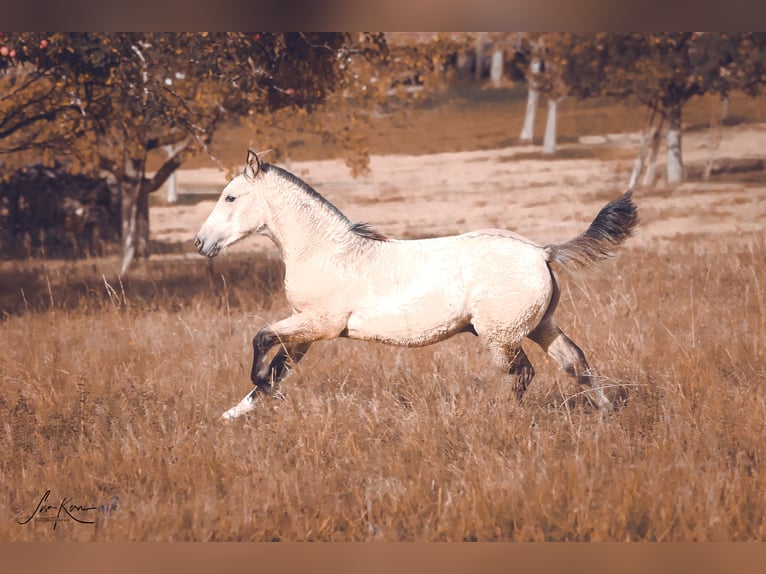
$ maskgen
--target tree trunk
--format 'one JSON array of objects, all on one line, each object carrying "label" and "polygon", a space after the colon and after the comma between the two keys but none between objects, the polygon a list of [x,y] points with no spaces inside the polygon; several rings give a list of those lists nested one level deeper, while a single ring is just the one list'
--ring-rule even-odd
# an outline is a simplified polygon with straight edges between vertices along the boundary
[{"label": "tree trunk", "polygon": [[470,78],[472,71],[473,60],[470,53],[461,52],[457,54],[456,61],[456,70],[457,74],[461,79],[465,79]]},{"label": "tree trunk", "polygon": [[539,93],[535,88],[535,81],[533,76],[540,72],[540,59],[534,59],[530,65],[530,75],[528,79],[528,97],[525,118],[520,137],[520,141],[527,142],[532,142],[534,135],[534,126],[536,109],[538,104],[539,97]]},{"label": "tree trunk", "polygon": [[149,244],[149,194],[142,190],[138,194],[137,202],[136,219],[135,257],[141,259],[147,259],[150,253]]},{"label": "tree trunk", "polygon": [[652,136],[652,142],[651,151],[648,162],[646,172],[644,176],[643,185],[649,187],[654,185],[656,168],[656,161],[659,153],[659,149],[661,141],[661,135],[664,122],[664,116],[661,116],[659,123]]},{"label": "tree trunk", "polygon": [[727,122],[729,115],[729,98],[728,94],[726,94],[721,96],[722,103],[721,116],[721,123],[724,124]]},{"label": "tree trunk", "polygon": [[[178,198],[177,177],[175,170],[167,179],[167,193],[166,197],[168,203],[176,203]],[[163,146],[163,149],[170,160],[173,156],[188,145],[186,142],[181,142]]]},{"label": "tree trunk", "polygon": [[146,259],[149,255],[149,194],[141,191],[136,185],[124,182],[121,190],[122,202],[122,256],[121,273],[125,273],[135,259]]},{"label": "tree trunk", "polygon": [[498,49],[493,52],[491,59],[490,76],[492,84],[496,87],[500,86],[503,77],[504,55],[502,49]]},{"label": "tree trunk", "polygon": [[[627,189],[631,190],[637,187],[642,174],[646,168],[643,181],[643,185],[651,185],[653,182],[656,162],[660,141],[660,137],[665,117],[661,115],[657,125],[653,126],[655,115],[656,117],[656,108],[652,108],[648,117],[647,125],[642,134],[641,142],[638,156],[635,162],[628,185]],[[649,158],[647,163],[647,154]]]},{"label": "tree trunk", "polygon": [[135,255],[136,217],[138,205],[132,189],[125,189],[125,186],[121,186],[122,220],[121,249],[122,255],[121,274],[124,274],[132,262]]},{"label": "tree trunk", "polygon": [[146,179],[146,155],[138,159],[126,157],[124,165],[120,171],[110,169],[107,181],[113,192],[121,197],[121,235],[122,257],[121,273],[125,273],[135,258],[144,259],[150,256],[149,235],[149,195],[158,189],[172,176],[193,150],[190,147],[191,141],[187,139],[172,145],[173,152],[154,174],[151,178]]},{"label": "tree trunk", "polygon": [[676,185],[681,183],[683,179],[682,142],[681,119],[682,108],[680,103],[671,107],[667,112],[668,122],[667,137],[666,141],[667,151],[666,176],[668,185]]},{"label": "tree trunk", "polygon": [[652,130],[652,126],[656,112],[656,108],[652,108],[647,124],[642,133],[641,141],[638,155],[635,162],[628,184],[627,189],[631,190],[635,188],[643,171],[648,149],[650,134]]},{"label": "tree trunk", "polygon": [[548,109],[546,122],[546,126],[543,144],[543,154],[553,154],[556,150],[556,143],[557,135],[556,131],[557,125],[557,106],[560,99],[554,98],[548,98]]},{"label": "tree trunk", "polygon": [[144,259],[149,256],[149,194],[144,185],[144,175],[145,163],[140,160],[126,159],[125,164],[125,170],[114,184],[119,185],[122,203],[122,258],[121,273],[125,273],[135,258]]},{"label": "tree trunk", "polygon": [[482,79],[483,72],[483,62],[484,46],[486,33],[482,32],[478,32],[476,36],[475,56],[476,58],[475,77],[477,81]]}]

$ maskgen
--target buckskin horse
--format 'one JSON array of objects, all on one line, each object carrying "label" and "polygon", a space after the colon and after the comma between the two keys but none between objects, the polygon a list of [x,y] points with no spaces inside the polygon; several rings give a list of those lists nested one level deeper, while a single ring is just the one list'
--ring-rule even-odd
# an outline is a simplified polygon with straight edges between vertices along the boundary
[{"label": "buckskin horse", "polygon": [[611,255],[632,233],[638,222],[637,210],[629,191],[603,207],[586,231],[565,243],[540,245],[508,230],[485,229],[452,236],[411,240],[390,239],[365,224],[354,223],[305,182],[282,168],[262,162],[254,151],[248,150],[244,171],[229,182],[194,240],[200,254],[210,257],[252,233],[268,236],[278,247],[285,266],[284,289],[294,314],[259,330],[253,340],[252,391],[222,416],[230,420],[254,409],[258,393],[273,394],[281,381],[317,340],[347,337],[409,347],[427,345],[467,332],[478,336],[488,348],[494,361],[503,372],[515,376],[517,397],[521,397],[534,375],[534,368],[520,345],[526,337],[535,342],[583,387],[587,400],[596,408],[611,409],[612,403],[595,381],[582,350],[561,330],[554,317],[560,293],[550,263],[587,270]]}]

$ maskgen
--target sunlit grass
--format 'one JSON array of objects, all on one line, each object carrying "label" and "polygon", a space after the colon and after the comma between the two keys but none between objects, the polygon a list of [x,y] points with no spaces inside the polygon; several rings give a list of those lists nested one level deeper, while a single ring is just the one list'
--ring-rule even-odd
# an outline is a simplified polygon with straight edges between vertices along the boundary
[{"label": "sunlit grass", "polygon": [[[87,267],[43,278],[39,296],[20,303],[2,322],[3,352],[0,359],[4,393],[0,399],[2,504],[13,516],[28,513],[45,490],[99,506],[118,495],[118,511],[96,514],[98,525],[1,522],[0,535],[5,540],[402,540],[764,540],[764,436],[766,424],[765,356],[766,310],[761,280],[766,270],[763,237],[753,236],[748,245],[725,253],[695,254],[693,239],[681,239],[662,255],[649,248],[630,247],[603,270],[588,276],[563,276],[559,321],[584,349],[609,392],[625,403],[608,417],[567,401],[579,391],[536,347],[528,348],[539,373],[521,405],[473,336],[463,335],[429,348],[401,349],[345,340],[317,343],[284,387],[287,400],[263,402],[250,416],[225,425],[218,416],[247,393],[250,339],[262,324],[288,313],[278,282],[280,267],[260,260],[231,260],[209,273],[200,259],[152,271],[151,283],[95,277]],[[21,294],[4,293],[4,304]]]}]

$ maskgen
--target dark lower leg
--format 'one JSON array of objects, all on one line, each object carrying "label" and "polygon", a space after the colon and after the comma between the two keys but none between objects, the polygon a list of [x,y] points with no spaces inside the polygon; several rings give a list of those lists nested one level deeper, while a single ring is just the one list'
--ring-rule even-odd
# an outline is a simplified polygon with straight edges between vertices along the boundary
[{"label": "dark lower leg", "polygon": [[511,351],[511,363],[507,373],[515,376],[515,389],[518,400],[521,400],[524,393],[535,374],[534,368],[522,348]]},{"label": "dark lower leg", "polygon": [[259,331],[254,338],[252,343],[253,347],[253,361],[251,371],[251,381],[258,389],[270,392],[271,383],[271,379],[268,366],[269,365],[268,352],[274,345],[278,343],[278,339],[276,335],[272,330],[266,328]]},{"label": "dark lower leg", "polygon": [[[258,354],[259,359],[254,358],[251,379],[257,390],[265,391],[269,395],[275,390],[276,386],[304,356],[312,343],[300,343],[289,345],[281,345],[272,359],[268,362],[268,351],[260,347],[258,351],[254,351],[254,355]],[[254,349],[257,344],[254,340]]]},{"label": "dark lower leg", "polygon": [[311,343],[298,344],[285,346],[281,346],[270,363],[266,375],[271,386],[274,387],[282,380],[303,357],[310,347]]},{"label": "dark lower leg", "polygon": [[589,366],[582,350],[570,339],[565,335],[557,325],[542,325],[530,334],[529,338],[539,344],[561,367],[568,375],[576,379],[580,385],[593,390],[584,394],[586,398],[594,407],[611,407],[611,403],[605,395],[602,389],[594,385]]}]

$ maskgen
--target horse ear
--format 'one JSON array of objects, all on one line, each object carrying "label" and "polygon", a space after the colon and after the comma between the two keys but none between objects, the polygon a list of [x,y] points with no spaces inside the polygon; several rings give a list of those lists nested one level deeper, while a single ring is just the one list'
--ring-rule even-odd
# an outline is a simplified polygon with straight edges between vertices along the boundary
[{"label": "horse ear", "polygon": [[256,152],[248,148],[246,163],[245,167],[244,174],[247,178],[253,180],[261,170],[261,162]]}]

